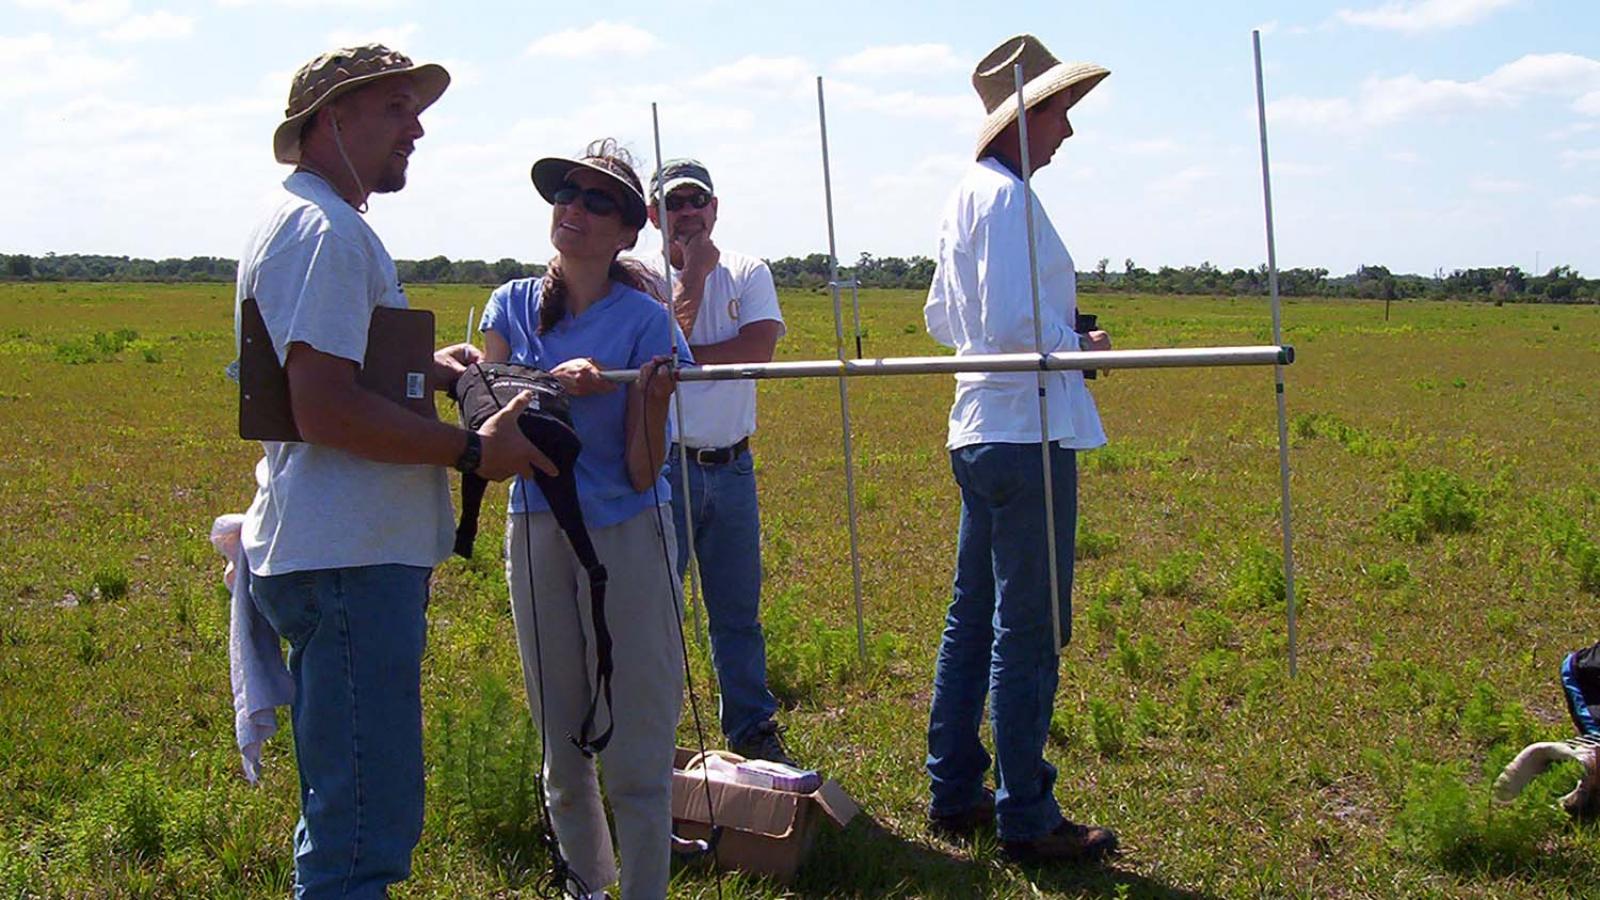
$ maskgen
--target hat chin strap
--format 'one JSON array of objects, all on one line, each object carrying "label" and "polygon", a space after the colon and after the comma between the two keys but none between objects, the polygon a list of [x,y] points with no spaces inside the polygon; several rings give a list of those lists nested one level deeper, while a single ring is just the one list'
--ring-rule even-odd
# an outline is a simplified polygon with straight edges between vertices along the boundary
[{"label": "hat chin strap", "polygon": [[333,118],[332,123],[335,145],[338,152],[356,186],[362,200],[357,204],[353,204],[359,213],[364,214],[368,211],[368,193],[342,145],[341,134],[337,118]]}]

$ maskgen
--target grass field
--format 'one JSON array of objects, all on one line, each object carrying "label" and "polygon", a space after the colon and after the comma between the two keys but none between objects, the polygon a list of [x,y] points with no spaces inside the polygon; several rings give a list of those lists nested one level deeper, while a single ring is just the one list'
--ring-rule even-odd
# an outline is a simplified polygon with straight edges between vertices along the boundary
[{"label": "grass field", "polygon": [[[1561,653],[1600,638],[1600,309],[1399,303],[1386,323],[1381,304],[1294,302],[1283,315],[1300,360],[1288,371],[1300,613],[1299,678],[1286,677],[1272,373],[1264,369],[1118,372],[1093,386],[1112,444],[1082,459],[1082,519],[1074,624],[1048,754],[1061,768],[1060,796],[1070,815],[1118,827],[1128,853],[1110,870],[1028,869],[1005,863],[990,838],[968,849],[927,835],[923,739],[932,665],[953,562],[957,500],[942,442],[951,384],[945,375],[852,382],[869,659],[856,658],[836,390],[831,381],[763,382],[757,453],[763,505],[770,670],[794,752],[839,780],[869,815],[823,840],[791,893],[800,897],[1243,896],[1593,896],[1600,831],[1571,825],[1547,806],[1576,779],[1571,770],[1542,778],[1517,806],[1490,807],[1487,781],[1525,740],[1570,732],[1554,679]],[[220,370],[232,356],[231,286],[0,285],[0,600],[0,897],[271,897],[287,892],[297,783],[288,733],[268,743],[263,784],[244,784],[234,750],[220,561],[206,541],[211,518],[246,506],[257,447],[234,436],[235,400]],[[517,897],[539,872],[525,776],[533,758],[498,547],[505,501],[493,491],[475,561],[450,560],[436,574],[425,682],[429,784],[427,830],[401,897]],[[1085,296],[1122,348],[1268,342],[1269,311],[1261,300]],[[868,355],[929,354],[917,295],[890,292],[863,297]],[[824,294],[787,294],[784,359],[831,356],[834,330]],[[442,341],[456,338],[485,289],[416,287],[412,303],[439,311]],[[673,897],[714,897],[713,878],[698,867],[676,874]],[[773,884],[724,876],[725,896],[783,896]],[[702,714],[715,715],[708,662],[695,651]]]}]

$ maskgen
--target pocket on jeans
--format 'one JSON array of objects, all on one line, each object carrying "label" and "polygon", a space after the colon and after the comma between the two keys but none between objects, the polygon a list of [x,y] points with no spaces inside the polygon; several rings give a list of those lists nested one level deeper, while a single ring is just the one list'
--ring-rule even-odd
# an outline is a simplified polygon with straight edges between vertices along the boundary
[{"label": "pocket on jeans", "polygon": [[316,595],[317,575],[313,572],[294,572],[276,576],[256,576],[251,579],[251,594],[257,608],[280,636],[295,646],[301,646],[310,639],[320,622],[320,609]]}]

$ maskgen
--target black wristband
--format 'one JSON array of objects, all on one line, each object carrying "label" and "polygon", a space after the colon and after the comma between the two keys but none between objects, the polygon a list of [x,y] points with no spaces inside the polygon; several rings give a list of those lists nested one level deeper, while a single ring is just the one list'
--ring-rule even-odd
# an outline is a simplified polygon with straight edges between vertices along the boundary
[{"label": "black wristband", "polygon": [[468,430],[466,446],[454,464],[454,468],[466,475],[475,473],[481,464],[482,450],[482,443],[480,435],[476,432]]}]

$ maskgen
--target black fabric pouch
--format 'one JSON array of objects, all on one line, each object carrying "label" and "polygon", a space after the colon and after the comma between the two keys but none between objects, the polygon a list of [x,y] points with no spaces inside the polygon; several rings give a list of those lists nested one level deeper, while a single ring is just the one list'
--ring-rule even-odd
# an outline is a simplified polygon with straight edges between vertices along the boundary
[{"label": "black fabric pouch", "polygon": [[[596,638],[596,690],[578,734],[567,737],[588,756],[603,749],[610,739],[613,723],[609,722],[604,733],[592,738],[600,700],[604,700],[609,721],[611,709],[612,641],[605,619],[606,570],[599,560],[583,518],[573,469],[582,447],[572,422],[569,399],[558,379],[546,371],[516,363],[473,363],[459,378],[450,393],[459,405],[462,425],[474,432],[522,391],[531,391],[535,397],[517,419],[520,430],[559,469],[556,477],[535,471],[533,478],[588,577],[592,619]],[[462,511],[456,534],[454,552],[468,559],[472,556],[486,480],[473,474],[462,474]]]}]

